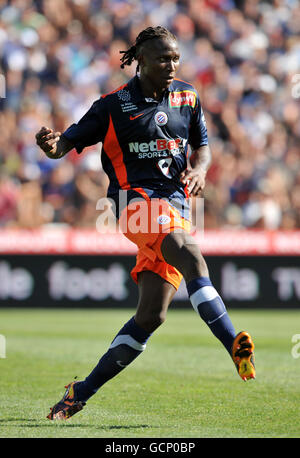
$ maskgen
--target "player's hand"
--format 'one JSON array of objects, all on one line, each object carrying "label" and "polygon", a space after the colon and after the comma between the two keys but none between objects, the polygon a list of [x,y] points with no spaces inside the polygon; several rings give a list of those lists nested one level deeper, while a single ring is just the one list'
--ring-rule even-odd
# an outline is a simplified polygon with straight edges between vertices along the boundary
[{"label": "player's hand", "polygon": [[55,132],[51,129],[46,127],[42,127],[35,137],[36,137],[36,142],[39,147],[45,152],[48,157],[54,156],[57,152],[57,142],[59,141],[61,134],[61,132]]},{"label": "player's hand", "polygon": [[186,170],[182,172],[180,176],[180,180],[183,184],[188,185],[187,188],[188,191],[190,196],[195,196],[200,195],[203,190],[204,190],[206,173],[203,169],[199,168],[196,169],[188,168]]}]

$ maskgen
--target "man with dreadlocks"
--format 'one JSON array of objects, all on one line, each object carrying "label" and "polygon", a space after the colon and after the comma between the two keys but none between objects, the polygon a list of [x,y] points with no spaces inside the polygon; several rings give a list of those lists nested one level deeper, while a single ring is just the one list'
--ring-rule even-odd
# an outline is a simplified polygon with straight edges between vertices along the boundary
[{"label": "man with dreadlocks", "polygon": [[[79,154],[87,146],[102,142],[102,165],[110,180],[108,195],[115,204],[115,211],[125,236],[138,246],[137,262],[131,273],[134,280],[138,285],[139,297],[136,313],[120,330],[92,372],[82,381],[71,382],[61,400],[50,409],[49,419],[66,419],[82,409],[86,402],[105,383],[120,372],[142,353],[151,334],[164,322],[169,305],[184,276],[192,306],[228,351],[242,379],[247,380],[255,377],[253,342],[249,334],[243,331],[237,334],[227,313],[224,303],[210,281],[207,265],[189,232],[189,223],[186,208],[189,196],[198,196],[204,188],[206,174],[211,160],[204,117],[198,94],[192,85],[175,78],[180,56],[175,35],[163,27],[149,27],[139,34],[134,45],[123,52],[121,68],[137,60],[137,74],[125,85],[97,100],[79,122],[70,126],[63,134],[44,127],[36,135],[37,143],[50,158],[61,158],[74,147]],[[137,224],[138,220],[146,225],[146,229]],[[188,160],[188,144],[192,152]]]}]

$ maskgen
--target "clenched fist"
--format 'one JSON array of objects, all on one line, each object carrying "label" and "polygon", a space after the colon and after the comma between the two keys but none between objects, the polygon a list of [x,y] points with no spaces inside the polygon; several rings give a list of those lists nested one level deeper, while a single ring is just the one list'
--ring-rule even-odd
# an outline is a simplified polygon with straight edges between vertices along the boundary
[{"label": "clenched fist", "polygon": [[42,127],[38,133],[36,135],[36,142],[39,147],[50,157],[56,155],[57,151],[57,144],[60,138],[61,133],[59,132],[55,132],[51,129],[46,127]]},{"label": "clenched fist", "polygon": [[47,127],[42,127],[36,135],[36,142],[38,146],[42,149],[49,158],[55,159],[60,158],[73,148],[73,146],[68,140],[61,136],[61,132],[55,132],[51,129]]}]

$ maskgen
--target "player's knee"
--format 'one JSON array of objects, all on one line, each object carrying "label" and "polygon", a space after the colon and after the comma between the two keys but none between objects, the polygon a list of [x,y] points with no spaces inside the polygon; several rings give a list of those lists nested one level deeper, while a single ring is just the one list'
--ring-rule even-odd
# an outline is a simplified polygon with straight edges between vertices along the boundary
[{"label": "player's knee", "polygon": [[190,253],[186,255],[186,261],[183,266],[183,270],[182,272],[185,279],[188,283],[191,279],[201,276],[209,276],[209,274],[206,262],[201,254]]},{"label": "player's knee", "polygon": [[162,252],[164,257],[167,262],[177,268],[183,275],[186,281],[189,281],[193,278],[200,276],[207,276],[209,275],[207,266],[198,246],[193,237],[186,233],[170,233],[164,240],[162,246]]}]

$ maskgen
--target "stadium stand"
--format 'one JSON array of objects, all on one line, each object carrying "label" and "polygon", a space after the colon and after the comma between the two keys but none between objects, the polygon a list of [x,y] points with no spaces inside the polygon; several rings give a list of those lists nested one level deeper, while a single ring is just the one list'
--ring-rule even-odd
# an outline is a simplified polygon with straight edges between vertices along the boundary
[{"label": "stadium stand", "polygon": [[272,230],[300,229],[300,164],[299,155],[300,133],[300,4],[298,0],[277,1],[237,0],[130,0],[13,0],[0,2],[0,72],[5,81],[5,95],[2,87],[0,103],[0,228],[36,228],[51,224],[73,227],[94,228],[97,215],[95,202],[106,193],[107,179],[101,168],[99,155],[100,145],[88,148],[80,157],[74,151],[61,161],[49,160],[36,146],[34,136],[43,124],[61,131],[78,120],[96,99],[127,81],[135,73],[135,68],[120,69],[119,50],[127,49],[139,31],[149,25],[164,25],[178,36],[182,57],[178,77],[193,83],[199,92],[206,118],[213,160],[207,179],[205,194],[205,225],[206,229],[249,228]]}]

